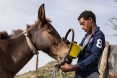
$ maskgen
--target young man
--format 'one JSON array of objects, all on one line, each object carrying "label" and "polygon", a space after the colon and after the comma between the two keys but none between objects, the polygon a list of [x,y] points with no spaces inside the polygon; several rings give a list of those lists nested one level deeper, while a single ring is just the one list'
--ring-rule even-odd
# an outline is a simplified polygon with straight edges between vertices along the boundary
[{"label": "young man", "polygon": [[98,63],[102,53],[105,46],[105,37],[103,33],[96,24],[96,19],[95,14],[91,11],[86,11],[88,10],[84,11],[83,11],[78,18],[79,24],[80,22],[81,27],[86,33],[85,37],[83,39],[80,44],[83,48],[83,49],[78,56],[78,61],[76,65],[69,64],[65,63],[65,64],[61,66],[61,70],[65,72],[71,71],[75,71],[75,77],[73,78],[99,78],[98,65]]}]

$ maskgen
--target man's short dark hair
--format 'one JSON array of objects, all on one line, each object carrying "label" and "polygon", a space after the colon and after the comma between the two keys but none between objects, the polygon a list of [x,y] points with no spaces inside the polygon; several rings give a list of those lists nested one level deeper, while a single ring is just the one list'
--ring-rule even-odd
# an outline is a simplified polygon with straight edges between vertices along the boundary
[{"label": "man's short dark hair", "polygon": [[91,11],[88,11],[86,10],[82,12],[78,18],[79,21],[82,17],[86,20],[89,20],[87,19],[92,18],[93,22],[96,22],[96,18],[95,14]]}]

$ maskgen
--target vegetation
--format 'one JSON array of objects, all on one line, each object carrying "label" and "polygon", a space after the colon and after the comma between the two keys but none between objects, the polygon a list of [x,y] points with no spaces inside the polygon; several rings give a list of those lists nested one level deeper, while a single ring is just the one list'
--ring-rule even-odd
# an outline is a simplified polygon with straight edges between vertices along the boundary
[{"label": "vegetation", "polygon": [[[54,61],[50,62],[44,66],[38,69],[39,74],[38,72],[38,78],[52,78],[52,74],[54,67],[55,64],[58,64]],[[35,71],[30,71],[21,75],[18,75],[14,78],[35,78]],[[64,73],[62,71],[62,73],[64,77],[65,75],[65,77],[62,78],[64,78],[66,78],[66,76],[67,75],[68,78],[73,78],[74,76],[74,72],[69,72],[66,74]],[[63,77],[60,76],[62,76],[60,71],[60,69],[58,73],[57,71],[56,78],[61,78]]]}]

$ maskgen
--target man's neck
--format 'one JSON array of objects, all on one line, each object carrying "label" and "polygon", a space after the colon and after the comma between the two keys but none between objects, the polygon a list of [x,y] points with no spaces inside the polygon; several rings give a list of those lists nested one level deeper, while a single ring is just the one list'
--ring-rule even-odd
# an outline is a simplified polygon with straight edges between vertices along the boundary
[{"label": "man's neck", "polygon": [[92,35],[94,33],[97,26],[94,22],[92,25],[92,27],[91,32],[88,34]]}]

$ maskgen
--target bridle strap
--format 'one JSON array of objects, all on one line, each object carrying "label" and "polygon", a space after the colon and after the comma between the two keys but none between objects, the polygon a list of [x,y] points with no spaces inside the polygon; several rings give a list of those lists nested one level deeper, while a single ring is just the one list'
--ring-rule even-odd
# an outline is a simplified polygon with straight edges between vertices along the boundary
[{"label": "bridle strap", "polygon": [[34,46],[30,39],[29,34],[28,32],[24,31],[25,33],[24,34],[26,38],[26,40],[30,48],[33,52],[34,54],[38,54],[38,51]]},{"label": "bridle strap", "polygon": [[36,78],[38,78],[38,74],[37,76],[38,72],[37,74],[38,70],[37,72],[38,68],[38,49],[36,49],[30,39],[28,31],[25,30],[23,33],[25,35],[26,39],[27,42],[30,48],[33,52],[35,55],[36,53]]}]

